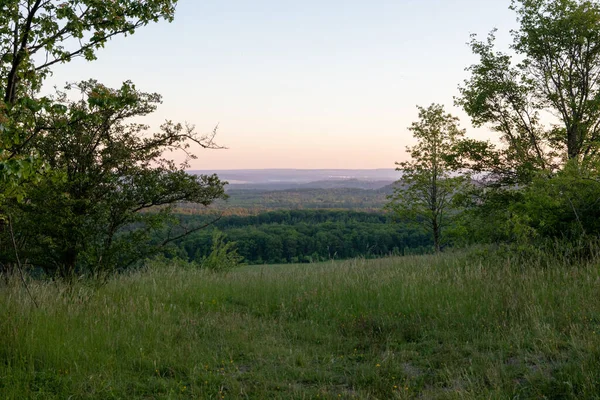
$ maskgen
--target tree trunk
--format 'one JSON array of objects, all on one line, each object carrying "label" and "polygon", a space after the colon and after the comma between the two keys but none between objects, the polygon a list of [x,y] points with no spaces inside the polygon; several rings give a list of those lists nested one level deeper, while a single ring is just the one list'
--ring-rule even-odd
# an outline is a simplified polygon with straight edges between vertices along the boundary
[{"label": "tree trunk", "polygon": [[567,152],[569,160],[577,159],[580,154],[580,150],[578,128],[577,126],[572,126],[567,131]]},{"label": "tree trunk", "polygon": [[432,224],[432,228],[434,243],[435,252],[438,253],[441,251],[440,242],[440,228],[437,219],[433,219]]}]

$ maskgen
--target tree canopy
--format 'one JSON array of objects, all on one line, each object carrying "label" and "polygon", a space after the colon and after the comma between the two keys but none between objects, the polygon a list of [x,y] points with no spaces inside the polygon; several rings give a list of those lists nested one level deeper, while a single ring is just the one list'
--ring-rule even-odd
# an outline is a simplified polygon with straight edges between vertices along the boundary
[{"label": "tree canopy", "polygon": [[[174,224],[172,205],[184,201],[208,205],[217,199],[225,197],[222,183],[217,176],[191,175],[185,172],[187,161],[179,165],[164,157],[165,150],[188,150],[191,142],[205,148],[214,148],[213,135],[198,135],[191,127],[167,121],[157,133],[148,134],[149,127],[131,120],[154,111],[161,98],[156,94],[140,92],[128,81],[118,89],[110,89],[94,81],[86,81],[70,87],[79,93],[78,101],[69,100],[65,92],[55,97],[53,111],[43,114],[45,128],[30,144],[51,167],[52,174],[27,188],[27,202],[16,202],[12,209],[23,250],[32,263],[53,273],[70,274],[78,268],[85,271],[103,271],[123,268],[146,256],[171,239],[166,237],[157,242],[154,232],[163,229],[167,223]],[[188,158],[196,157],[188,152]]]},{"label": "tree canopy", "polygon": [[[3,239],[13,243],[29,262],[54,274],[68,275],[76,271],[106,271],[127,267],[173,238],[167,237],[157,242],[154,233],[173,221],[172,205],[184,201],[207,205],[216,199],[225,197],[222,182],[215,176],[196,176],[185,173],[188,160],[195,157],[190,146],[194,144],[203,148],[215,148],[214,134],[200,135],[190,126],[166,120],[157,132],[149,133],[149,127],[134,121],[154,111],[162,98],[157,94],[139,92],[131,82],[126,82],[118,89],[108,88],[93,80],[72,84],[54,96],[41,96],[40,91],[53,66],[79,57],[94,61],[97,51],[115,36],[133,34],[139,28],[152,22],[173,20],[177,0],[121,0],[109,1],[87,0],[7,0],[0,3],[0,222],[10,221],[10,229],[2,232],[14,237]],[[189,157],[179,166],[163,155],[166,151],[180,150]],[[3,251],[4,266],[14,262],[15,254]],[[70,100],[69,91],[78,92],[78,101]]]},{"label": "tree canopy", "polygon": [[77,57],[94,60],[98,49],[102,47],[114,36],[133,34],[139,27],[161,20],[172,21],[177,0],[129,0],[109,1],[87,0],[2,0],[0,4],[0,182],[2,186],[2,197],[22,196],[21,184],[36,175],[44,162],[37,157],[37,152],[27,145],[45,127],[41,126],[40,112],[51,109],[54,105],[49,99],[38,95],[45,78],[51,73],[51,67],[58,63],[66,63]]},{"label": "tree canopy", "polygon": [[596,205],[600,196],[600,16],[600,3],[588,0],[512,0],[511,9],[517,14],[518,28],[511,31],[512,43],[507,52],[497,51],[494,31],[483,41],[472,35],[470,45],[479,61],[467,68],[470,76],[461,87],[456,101],[467,113],[475,126],[488,126],[500,134],[503,144],[499,146],[471,139],[461,141],[459,145],[462,165],[485,173],[487,186],[476,188],[467,194],[469,209],[463,221],[480,237],[520,242],[545,238],[574,240],[583,236],[598,234]]},{"label": "tree canopy", "polygon": [[460,88],[457,104],[463,107],[476,126],[489,126],[500,134],[506,146],[498,149],[488,143],[464,148],[466,152],[479,153],[477,163],[480,169],[494,172],[505,178],[510,177],[512,182],[530,180],[532,171],[556,172],[569,160],[583,165],[596,160],[600,141],[600,7],[597,2],[585,0],[514,0],[511,7],[517,13],[519,28],[511,32],[513,40],[509,53],[496,50],[494,30],[484,42],[473,36],[470,45],[473,53],[479,57],[479,62],[469,67],[470,76]]}]

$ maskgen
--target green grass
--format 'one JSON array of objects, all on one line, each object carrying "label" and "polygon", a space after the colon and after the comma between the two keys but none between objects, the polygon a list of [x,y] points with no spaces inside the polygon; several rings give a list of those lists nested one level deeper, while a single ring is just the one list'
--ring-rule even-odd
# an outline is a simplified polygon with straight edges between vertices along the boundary
[{"label": "green grass", "polygon": [[36,310],[16,281],[0,289],[0,399],[163,399],[220,399],[224,398],[285,399],[348,398],[379,399],[540,398],[569,399],[600,398],[600,270],[598,264],[536,268],[499,260],[487,262],[462,254],[334,262],[306,265],[246,267],[224,274],[155,265],[147,271],[116,278],[98,289],[79,283],[70,288],[56,283],[32,283],[32,290],[41,307]]}]

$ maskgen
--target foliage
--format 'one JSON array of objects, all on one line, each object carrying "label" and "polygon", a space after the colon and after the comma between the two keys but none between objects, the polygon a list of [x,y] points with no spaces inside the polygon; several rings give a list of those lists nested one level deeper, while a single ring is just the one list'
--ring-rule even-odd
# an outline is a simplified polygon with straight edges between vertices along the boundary
[{"label": "foliage", "polygon": [[173,239],[169,236],[152,242],[153,232],[175,223],[172,216],[172,206],[178,202],[185,201],[207,205],[224,196],[223,185],[216,176],[192,176],[185,172],[186,163],[178,165],[162,156],[165,151],[178,150],[189,152],[190,142],[206,148],[214,147],[213,135],[199,135],[190,127],[168,121],[163,124],[159,132],[149,135],[147,126],[133,121],[154,111],[160,100],[160,95],[138,92],[128,81],[120,89],[110,89],[94,81],[87,81],[71,87],[78,91],[80,100],[70,101],[66,93],[58,93],[53,111],[43,114],[44,123],[50,128],[41,131],[29,145],[38,152],[51,168],[56,179],[45,179],[30,186],[27,192],[27,202],[12,204],[16,227],[24,256],[34,265],[43,268],[51,274],[69,275],[76,271],[102,271],[125,268]]},{"label": "foliage", "polygon": [[2,197],[23,197],[22,184],[32,179],[43,167],[43,160],[38,159],[38,153],[28,145],[45,128],[39,112],[52,112],[56,106],[50,99],[37,96],[44,80],[51,72],[51,67],[58,63],[66,63],[77,57],[94,60],[98,49],[103,47],[109,39],[116,36],[133,34],[139,27],[163,19],[172,21],[177,0],[121,0],[117,1],[73,0],[68,1],[56,0],[3,0],[0,4],[0,179]]},{"label": "foliage", "polygon": [[200,265],[203,268],[217,272],[228,271],[239,265],[243,259],[238,253],[237,251],[235,242],[227,241],[225,235],[219,231],[214,231],[212,238],[211,252],[207,256],[202,258]]},{"label": "foliage", "polygon": [[466,200],[464,204],[468,210],[463,217],[461,224],[468,226],[468,231],[481,242],[498,242],[503,241],[524,244],[548,240],[577,241],[596,235],[600,232],[600,217],[597,206],[600,201],[600,184],[597,167],[585,167],[570,161],[563,169],[551,177],[544,174],[535,175],[530,184],[521,188],[475,188],[465,196]]},{"label": "foliage", "polygon": [[457,176],[454,170],[456,145],[464,134],[464,130],[459,129],[456,117],[446,113],[441,105],[433,104],[427,108],[419,107],[419,121],[413,123],[409,129],[417,140],[418,144],[412,147],[407,147],[407,152],[412,160],[397,163],[397,170],[402,172],[402,179],[398,182],[401,186],[396,188],[387,209],[402,219],[410,220],[423,225],[431,233],[436,251],[440,251],[443,241],[442,233],[448,222],[450,209],[453,196],[465,179],[461,176]]},{"label": "foliage", "polygon": [[455,242],[463,246],[478,243],[491,243],[512,242],[516,240],[512,226],[516,222],[511,210],[511,205],[522,201],[523,192],[514,188],[508,188],[482,185],[474,183],[464,186],[462,191],[454,198],[463,210],[455,220],[455,224],[449,232]]},{"label": "foliage", "polygon": [[461,88],[457,103],[463,107],[476,126],[488,125],[500,134],[505,146],[499,149],[487,142],[465,141],[464,156],[480,169],[494,174],[496,180],[503,180],[509,184],[530,182],[536,171],[551,173],[563,167],[567,159],[584,164],[597,158],[600,130],[600,7],[596,1],[582,0],[514,0],[511,8],[518,14],[519,28],[513,31],[512,55],[495,50],[495,32],[489,34],[487,41],[481,41],[472,35],[471,48],[480,61],[468,68],[471,75]]},{"label": "foliage", "polygon": [[[165,255],[198,262],[209,256],[214,228],[221,231],[236,244],[237,251],[247,264],[306,263],[322,260],[362,257],[370,258],[396,254],[416,254],[430,252],[432,243],[428,235],[422,233],[402,222],[394,224],[388,216],[380,213],[370,213],[355,211],[316,210],[287,210],[262,213],[254,216],[226,216],[214,223],[214,227],[193,233],[173,243],[170,249],[165,249]],[[184,224],[195,226],[205,224],[211,218],[200,216],[182,216]]]},{"label": "foliage", "polygon": [[598,153],[600,138],[600,4],[594,1],[582,0],[513,0],[511,8],[516,12],[519,26],[512,34],[510,53],[496,51],[494,30],[484,42],[473,36],[469,46],[480,61],[469,67],[470,76],[461,87],[456,103],[464,108],[475,126],[488,126],[501,135],[503,146],[495,146],[490,143],[470,139],[461,141],[458,146],[460,166],[482,173],[480,182],[461,198],[471,207],[460,224],[471,241],[478,237],[483,241],[506,241],[526,246],[531,243],[559,240],[577,240],[600,233],[595,207],[600,199]]}]

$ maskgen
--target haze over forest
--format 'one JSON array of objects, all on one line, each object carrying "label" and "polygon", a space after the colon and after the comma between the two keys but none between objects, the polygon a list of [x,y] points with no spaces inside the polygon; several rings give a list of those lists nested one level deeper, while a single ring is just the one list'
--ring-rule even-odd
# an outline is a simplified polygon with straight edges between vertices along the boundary
[{"label": "haze over forest", "polygon": [[214,171],[202,170],[193,170],[188,172],[195,174],[206,174],[215,173],[223,180],[228,182],[226,189],[268,189],[277,190],[299,188],[362,188],[377,189],[390,184],[399,179],[400,173],[394,169],[249,169],[247,170],[218,170]]}]

